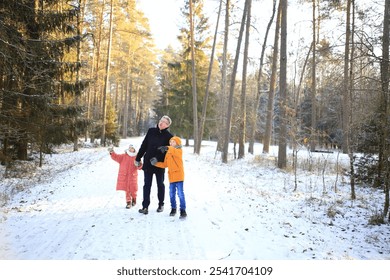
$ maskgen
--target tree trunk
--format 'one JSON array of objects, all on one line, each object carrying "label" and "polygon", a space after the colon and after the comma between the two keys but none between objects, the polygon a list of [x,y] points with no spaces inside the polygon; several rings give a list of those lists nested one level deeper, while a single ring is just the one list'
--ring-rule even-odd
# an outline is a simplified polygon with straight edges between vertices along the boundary
[{"label": "tree trunk", "polygon": [[278,56],[279,48],[279,41],[281,13],[281,3],[279,3],[275,31],[274,44],[272,60],[272,67],[271,72],[270,85],[268,97],[267,109],[266,124],[264,137],[263,144],[263,153],[269,153],[269,149],[271,142],[272,129],[273,123],[274,99],[276,83],[277,67]]},{"label": "tree trunk", "polygon": [[295,111],[297,115],[296,114],[297,119],[299,117],[297,113],[298,111],[298,107],[300,96],[301,89],[304,76],[306,67],[308,63],[310,55],[311,51],[312,53],[313,44],[316,42],[312,42],[310,46],[309,50],[306,56],[302,69],[301,75],[297,89],[297,91],[294,102]]},{"label": "tree trunk", "polygon": [[287,10],[288,0],[281,0],[281,11],[282,9],[281,18],[281,40],[280,75],[280,132],[279,139],[278,162],[278,168],[285,168],[287,164],[287,118],[286,114],[287,98]]},{"label": "tree trunk", "polygon": [[225,131],[222,155],[222,162],[227,164],[228,155],[228,151],[230,139],[230,135],[231,121],[233,110],[233,101],[235,86],[235,80],[237,72],[240,50],[243,34],[244,29],[247,10],[249,0],[246,0],[245,4],[240,28],[235,57],[232,74],[230,84],[230,88],[228,104]]},{"label": "tree trunk", "polygon": [[313,153],[315,151],[317,142],[317,120],[316,113],[317,115],[316,88],[316,34],[316,0],[312,0],[312,47],[313,45],[312,52],[312,75],[311,98],[311,130],[310,145],[310,149]]},{"label": "tree trunk", "polygon": [[346,36],[345,43],[344,64],[344,68],[343,91],[343,111],[342,115],[343,133],[343,138],[342,147],[343,153],[348,153],[349,149],[349,122],[350,124],[349,118],[350,114],[349,97],[349,73],[350,37],[350,14],[351,0],[347,0],[346,21]]},{"label": "tree trunk", "polygon": [[103,93],[103,105],[102,120],[101,145],[105,146],[106,144],[106,131],[105,133],[106,126],[107,104],[107,91],[109,86],[110,64],[110,56],[112,41],[113,19],[113,0],[111,0],[110,3],[110,18],[108,46],[106,65],[106,69],[104,86]]},{"label": "tree trunk", "polygon": [[[381,162],[384,172],[384,185],[385,199],[383,215],[385,218],[389,212],[389,207],[390,201],[389,190],[390,188],[389,183],[389,172],[390,174],[389,160],[388,159],[390,155],[389,150],[389,144],[387,143],[389,135],[389,120],[388,122],[389,114],[388,104],[389,92],[389,44],[389,34],[390,30],[389,26],[390,20],[390,0],[385,0],[385,6],[384,15],[383,38],[381,70],[381,81],[382,87],[381,104],[382,104],[380,121],[381,127],[381,143],[383,156]],[[390,216],[389,214],[388,220],[390,220]]]},{"label": "tree trunk", "polygon": [[193,5],[192,1],[194,0],[189,0],[190,25],[190,31],[191,43],[190,41],[191,47],[191,58],[192,64],[191,62],[192,70],[192,84],[193,106],[193,121],[194,149],[194,153],[196,152],[196,148],[198,144],[199,138],[198,140],[199,135],[198,130],[198,122],[197,101],[196,76],[195,58],[194,33],[193,12]]},{"label": "tree trunk", "polygon": [[240,109],[241,113],[239,135],[239,148],[238,157],[239,159],[244,158],[245,154],[246,127],[246,88],[248,57],[249,41],[250,35],[251,13],[251,4],[252,0],[248,0],[248,3],[246,19],[246,30],[245,37],[244,54],[243,63],[242,82],[241,103],[241,107]]},{"label": "tree trunk", "polygon": [[202,114],[199,126],[199,135],[197,144],[195,148],[195,153],[198,154],[200,153],[202,139],[203,137],[204,127],[207,111],[207,107],[209,95],[209,89],[211,78],[212,71],[214,60],[214,56],[218,31],[219,22],[221,13],[223,0],[220,1],[220,2],[218,14],[217,19],[214,36],[212,50],[211,54],[207,80],[206,87],[205,95],[203,103]]},{"label": "tree trunk", "polygon": [[260,106],[261,88],[261,82],[264,57],[268,36],[276,11],[276,0],[273,0],[273,12],[267,26],[263,44],[260,59],[258,75],[257,82],[257,92],[255,104],[253,108],[253,115],[251,119],[251,126],[252,128],[250,137],[249,142],[249,146],[248,151],[250,154],[254,154],[254,145],[256,132],[257,122],[258,110]]},{"label": "tree trunk", "polygon": [[[100,70],[100,59],[102,44],[103,22],[104,11],[105,5],[105,0],[103,0],[102,4],[101,5],[101,12],[99,15],[99,22],[98,26],[99,26],[98,34],[97,39],[98,37],[96,44],[97,44],[96,49],[96,59],[95,57],[96,62],[95,71],[96,75],[94,78],[94,85],[92,101],[92,108],[97,108],[101,106],[100,101],[99,103],[98,93],[100,90],[100,74],[99,76]],[[99,119],[99,117],[95,109],[92,112],[92,119]],[[93,132],[91,135],[91,141],[92,143],[95,139],[95,135]]]},{"label": "tree trunk", "polygon": [[[230,0],[226,0],[225,16],[224,39],[222,59],[222,73],[221,90],[220,111],[224,113],[226,109],[225,102],[225,98],[227,94],[227,66],[228,44],[229,31],[230,11]],[[223,150],[224,145],[223,130],[221,130],[225,127],[226,119],[222,117],[220,125],[218,132],[219,137],[217,147],[217,151]]]},{"label": "tree trunk", "polygon": [[[352,21],[351,44],[351,49],[349,73],[349,79],[348,83],[349,89],[349,94],[350,92],[348,103],[349,101],[350,107],[348,108],[352,108],[353,93],[354,79],[353,73],[354,59],[354,53],[355,49],[354,40],[355,18],[355,7],[354,3],[351,3],[352,7]],[[351,199],[356,199],[355,186],[355,181],[354,160],[353,149],[349,144],[348,147],[348,154],[350,159],[351,177],[350,179],[351,183]],[[353,121],[352,114],[353,114],[352,110],[349,110],[349,129],[353,126],[352,119]]]},{"label": "tree trunk", "polygon": [[[78,119],[78,118],[77,114],[74,118],[73,129],[73,151],[78,151],[78,143],[79,133],[77,125]],[[81,15],[82,17],[81,10],[81,4],[79,1],[78,6],[78,11],[79,11],[76,16],[77,24],[77,34],[78,38],[81,38],[82,30],[82,20]],[[79,105],[79,96],[81,95],[80,88],[81,88],[80,81],[80,67],[77,67],[76,72],[76,82],[77,90],[75,98],[76,107],[77,106]],[[76,53],[77,59],[77,64],[81,64],[81,40],[77,40],[77,48]]]},{"label": "tree trunk", "polygon": [[129,93],[130,89],[129,82],[130,84],[129,72],[129,68],[128,66],[127,74],[125,82],[124,96],[125,94],[124,103],[123,115],[122,130],[122,138],[127,138],[128,134],[128,130],[129,110]]}]

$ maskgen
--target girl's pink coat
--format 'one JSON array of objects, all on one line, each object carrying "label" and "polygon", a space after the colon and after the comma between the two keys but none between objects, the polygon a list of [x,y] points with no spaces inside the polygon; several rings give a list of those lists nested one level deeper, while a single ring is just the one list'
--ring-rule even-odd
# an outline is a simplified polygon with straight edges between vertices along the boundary
[{"label": "girl's pink coat", "polygon": [[138,167],[135,166],[134,163],[136,156],[130,156],[126,154],[117,154],[113,151],[110,155],[113,160],[119,163],[119,169],[117,181],[116,190],[120,190],[128,192],[134,194],[136,194],[138,190],[138,170],[142,168],[142,165]]}]

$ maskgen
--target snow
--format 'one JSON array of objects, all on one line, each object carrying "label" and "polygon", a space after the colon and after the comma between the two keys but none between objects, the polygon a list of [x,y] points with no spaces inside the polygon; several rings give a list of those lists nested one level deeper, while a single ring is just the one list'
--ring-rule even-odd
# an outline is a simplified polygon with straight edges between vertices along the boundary
[{"label": "snow", "polygon": [[[348,169],[348,157],[340,153],[310,153],[303,148],[298,152],[297,190],[293,170],[281,170],[275,167],[277,148],[273,146],[270,155],[263,155],[261,144],[255,144],[255,155],[247,154],[244,159],[236,160],[230,158],[228,164],[223,164],[216,150],[216,142],[203,142],[200,155],[193,154],[193,146],[183,147],[185,174],[184,188],[186,197],[188,218],[184,220],[169,216],[168,176],[166,176],[165,212],[157,213],[157,187],[154,179],[149,215],[138,214],[142,199],[143,171],[139,172],[138,204],[131,209],[125,209],[125,193],[115,190],[116,179],[119,166],[109,156],[106,148],[86,146],[73,153],[70,147],[64,147],[51,156],[46,156],[44,166],[28,177],[19,179],[1,178],[0,191],[7,200],[1,209],[0,222],[0,259],[5,260],[331,260],[390,260],[390,224],[370,225],[369,220],[376,213],[381,211],[384,199],[383,191],[358,186],[356,190],[357,200],[351,200],[348,177],[334,170]],[[115,151],[120,153],[132,142],[138,149],[143,137],[123,139]]]}]

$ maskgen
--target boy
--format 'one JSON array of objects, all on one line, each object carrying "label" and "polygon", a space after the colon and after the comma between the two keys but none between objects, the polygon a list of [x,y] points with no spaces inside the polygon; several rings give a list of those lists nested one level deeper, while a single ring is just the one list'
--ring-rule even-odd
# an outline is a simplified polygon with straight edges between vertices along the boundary
[{"label": "boy", "polygon": [[184,218],[187,216],[186,209],[186,205],[183,187],[184,181],[184,169],[182,155],[182,151],[181,140],[178,136],[173,136],[169,141],[170,146],[162,146],[158,148],[162,153],[166,153],[165,157],[164,162],[158,162],[157,158],[154,157],[150,159],[151,164],[155,166],[160,168],[164,168],[168,167],[168,175],[170,184],[169,188],[170,192],[170,196],[171,208],[170,216],[174,216],[177,210],[176,197],[176,189],[177,191],[180,203],[180,218]]}]

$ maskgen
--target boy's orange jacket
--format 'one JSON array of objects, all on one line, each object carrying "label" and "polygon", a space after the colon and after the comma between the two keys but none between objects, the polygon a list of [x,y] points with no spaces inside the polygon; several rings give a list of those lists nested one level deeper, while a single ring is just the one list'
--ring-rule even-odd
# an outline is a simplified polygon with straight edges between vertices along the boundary
[{"label": "boy's orange jacket", "polygon": [[164,162],[157,162],[155,166],[157,167],[164,168],[168,167],[168,173],[169,181],[170,183],[184,181],[184,167],[183,163],[182,154],[181,143],[180,138],[176,137],[173,137],[176,142],[179,146],[177,147],[168,146],[168,149],[166,153]]}]

